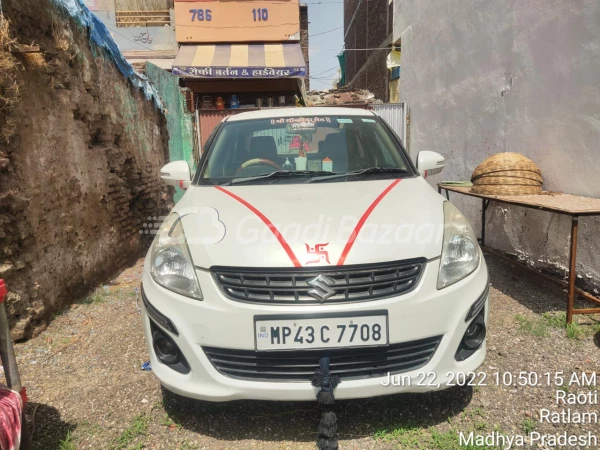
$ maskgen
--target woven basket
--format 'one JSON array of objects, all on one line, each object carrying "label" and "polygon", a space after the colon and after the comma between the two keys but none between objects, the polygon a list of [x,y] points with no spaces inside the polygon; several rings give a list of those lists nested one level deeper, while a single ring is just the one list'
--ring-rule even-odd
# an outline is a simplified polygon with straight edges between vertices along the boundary
[{"label": "woven basket", "polygon": [[474,185],[470,191],[477,194],[490,195],[538,195],[542,193],[542,189],[541,186],[512,185],[511,185]]},{"label": "woven basket", "polygon": [[489,176],[485,175],[487,176],[482,176],[477,179],[477,183],[475,185],[479,186],[484,185],[518,185],[537,186],[541,186],[541,183],[539,181],[525,178],[512,177],[502,176]]},{"label": "woven basket", "polygon": [[520,154],[512,152],[508,152],[504,153],[499,153],[488,158],[476,168],[471,178],[475,178],[480,175],[498,171],[511,170],[535,172],[541,176],[541,171],[533,161]]},{"label": "woven basket", "polygon": [[485,173],[477,176],[473,176],[472,181],[489,177],[513,177],[530,180],[534,181],[540,184],[543,182],[542,176],[536,172],[531,171],[519,170],[501,170],[496,172]]},{"label": "woven basket", "polygon": [[521,195],[540,194],[542,191],[542,178],[541,171],[534,162],[520,154],[507,152],[494,155],[486,160],[474,170],[471,180],[473,184],[472,192],[487,195]]}]

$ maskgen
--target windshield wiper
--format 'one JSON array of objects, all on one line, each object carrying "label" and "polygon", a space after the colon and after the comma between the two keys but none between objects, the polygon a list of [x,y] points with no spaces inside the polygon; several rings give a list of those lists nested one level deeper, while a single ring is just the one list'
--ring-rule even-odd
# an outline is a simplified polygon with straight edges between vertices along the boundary
[{"label": "windshield wiper", "polygon": [[408,173],[408,170],[399,168],[372,167],[371,167],[370,168],[362,169],[346,173],[336,174],[332,174],[311,179],[310,183],[330,180],[338,178],[357,176],[371,174],[389,173],[392,174],[403,174]]},{"label": "windshield wiper", "polygon": [[276,171],[268,173],[260,174],[254,176],[234,179],[224,184],[225,186],[244,183],[271,178],[271,179],[282,178],[287,178],[296,176],[317,175],[331,174],[331,172],[323,171],[309,171]]}]

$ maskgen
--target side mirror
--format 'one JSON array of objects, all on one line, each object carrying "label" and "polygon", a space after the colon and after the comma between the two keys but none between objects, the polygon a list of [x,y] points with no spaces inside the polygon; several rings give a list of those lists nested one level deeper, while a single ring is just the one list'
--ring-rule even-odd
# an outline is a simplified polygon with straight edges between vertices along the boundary
[{"label": "side mirror", "polygon": [[168,185],[180,187],[182,189],[187,189],[191,183],[191,178],[190,167],[186,161],[174,161],[162,167],[160,174],[163,181]]},{"label": "side mirror", "polygon": [[416,164],[417,168],[421,174],[425,178],[429,175],[437,174],[441,172],[445,166],[445,158],[438,153],[430,151],[420,151],[417,156],[417,162]]}]

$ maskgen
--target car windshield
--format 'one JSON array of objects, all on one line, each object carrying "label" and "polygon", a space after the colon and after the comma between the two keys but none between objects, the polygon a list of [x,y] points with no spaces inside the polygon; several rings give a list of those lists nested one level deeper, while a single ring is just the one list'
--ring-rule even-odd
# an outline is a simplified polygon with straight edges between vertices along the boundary
[{"label": "car windshield", "polygon": [[350,115],[346,116],[276,117],[264,119],[224,122],[212,142],[196,179],[196,184],[234,184],[309,183],[313,181],[326,182],[342,182],[347,180],[393,178],[414,174],[403,150],[380,119],[373,115],[365,116]]}]

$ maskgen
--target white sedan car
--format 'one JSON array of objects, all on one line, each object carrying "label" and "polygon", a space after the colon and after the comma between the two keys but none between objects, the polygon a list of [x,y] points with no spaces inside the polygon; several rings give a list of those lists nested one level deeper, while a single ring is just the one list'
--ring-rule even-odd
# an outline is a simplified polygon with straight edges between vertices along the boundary
[{"label": "white sedan car", "polygon": [[194,177],[185,161],[170,162],[160,173],[165,182],[188,189],[161,226],[146,257],[142,288],[144,309],[143,324],[154,373],[168,390],[190,397],[212,401],[243,399],[274,400],[313,400],[318,389],[311,385],[311,378],[323,358],[341,382],[334,391],[338,399],[370,397],[401,392],[423,392],[450,387],[478,368],[484,360],[488,302],[488,273],[477,240],[466,218],[423,179],[423,172],[439,173],[446,162],[437,152],[420,152],[414,165],[397,137],[384,122],[370,111],[350,108],[277,108],[233,115],[223,120],[208,142]]}]

